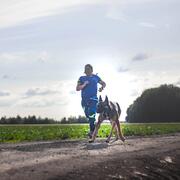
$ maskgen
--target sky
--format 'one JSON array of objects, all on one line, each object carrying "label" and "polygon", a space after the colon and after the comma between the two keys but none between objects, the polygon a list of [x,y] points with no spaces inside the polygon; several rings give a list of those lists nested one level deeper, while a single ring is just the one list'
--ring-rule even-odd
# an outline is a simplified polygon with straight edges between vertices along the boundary
[{"label": "sky", "polygon": [[64,117],[84,115],[81,105],[81,93],[75,90],[78,79],[83,75],[85,64],[92,64],[94,68],[94,73],[98,73],[102,80],[106,82],[107,86],[103,92],[98,94],[104,98],[107,95],[111,101],[116,101],[120,104],[122,111],[121,121],[125,121],[126,110],[133,101],[142,94],[145,89],[156,87],[162,84],[173,84],[180,87],[180,38],[179,34],[180,30],[180,0],[113,0],[109,1],[103,0],[67,0],[63,1],[59,0],[10,0],[8,1],[0,0],[0,117],[24,116],[33,115],[52,118],[60,120]]}]

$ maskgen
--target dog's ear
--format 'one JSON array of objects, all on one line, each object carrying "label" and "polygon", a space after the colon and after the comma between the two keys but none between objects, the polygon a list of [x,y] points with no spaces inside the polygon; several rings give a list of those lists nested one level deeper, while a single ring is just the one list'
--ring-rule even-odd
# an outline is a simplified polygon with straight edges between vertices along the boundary
[{"label": "dog's ear", "polygon": [[108,105],[109,103],[109,101],[107,95],[105,98],[105,101]]},{"label": "dog's ear", "polygon": [[102,102],[102,98],[100,94],[99,98],[99,102]]}]

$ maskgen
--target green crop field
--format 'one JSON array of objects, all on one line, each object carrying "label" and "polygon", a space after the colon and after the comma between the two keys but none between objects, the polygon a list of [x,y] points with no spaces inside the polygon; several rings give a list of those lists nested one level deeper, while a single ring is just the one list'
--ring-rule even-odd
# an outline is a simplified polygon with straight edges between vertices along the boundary
[{"label": "green crop field", "polygon": [[[61,124],[52,125],[46,124],[48,125],[0,125],[0,143],[10,142],[15,143],[15,142],[30,141],[50,140],[54,140],[75,139],[80,139],[87,138],[87,135],[89,128],[88,124],[79,124],[59,125]],[[154,124],[156,123],[148,124],[134,124],[122,123],[122,130],[125,136],[146,136],[160,134],[164,134],[171,133],[180,132],[180,123],[162,123]],[[109,133],[111,128],[111,124],[102,124],[100,129],[99,130],[98,137],[102,137],[103,138],[107,137]]]}]

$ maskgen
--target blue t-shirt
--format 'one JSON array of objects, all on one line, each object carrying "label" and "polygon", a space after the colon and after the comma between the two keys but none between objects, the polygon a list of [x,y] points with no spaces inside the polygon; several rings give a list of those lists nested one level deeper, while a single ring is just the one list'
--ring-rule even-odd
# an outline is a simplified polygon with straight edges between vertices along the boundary
[{"label": "blue t-shirt", "polygon": [[78,83],[82,84],[86,81],[87,81],[90,83],[88,84],[82,89],[81,94],[82,100],[86,100],[84,101],[91,99],[93,99],[97,100],[97,85],[101,79],[100,78],[99,76],[92,74],[94,75],[88,76],[81,76],[78,81]]}]

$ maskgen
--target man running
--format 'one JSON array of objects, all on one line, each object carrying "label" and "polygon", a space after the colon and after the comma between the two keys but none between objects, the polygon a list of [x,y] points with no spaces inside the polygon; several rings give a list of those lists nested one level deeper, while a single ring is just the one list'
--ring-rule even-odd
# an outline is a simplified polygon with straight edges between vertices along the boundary
[{"label": "man running", "polygon": [[105,88],[106,84],[105,82],[101,80],[101,78],[97,75],[93,74],[93,69],[92,65],[88,64],[86,66],[85,64],[85,69],[84,73],[86,74],[85,76],[81,76],[78,81],[76,88],[77,92],[81,90],[81,95],[82,99],[81,104],[83,108],[85,114],[88,119],[89,123],[90,131],[88,135],[91,139],[95,126],[96,107],[98,100],[97,95],[97,91],[98,83],[102,85],[101,86],[99,89],[99,93],[100,92]]}]

